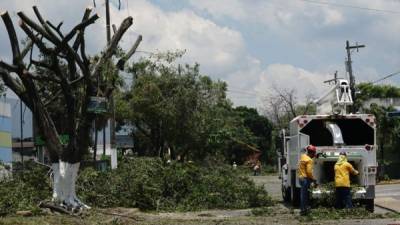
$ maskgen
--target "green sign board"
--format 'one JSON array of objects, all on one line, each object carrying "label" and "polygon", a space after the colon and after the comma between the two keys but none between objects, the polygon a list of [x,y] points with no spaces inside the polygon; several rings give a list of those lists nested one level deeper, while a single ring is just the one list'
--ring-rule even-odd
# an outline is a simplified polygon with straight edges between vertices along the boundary
[{"label": "green sign board", "polygon": [[92,113],[99,114],[103,114],[107,112],[107,99],[104,97],[90,97],[90,101],[88,106],[87,111]]}]

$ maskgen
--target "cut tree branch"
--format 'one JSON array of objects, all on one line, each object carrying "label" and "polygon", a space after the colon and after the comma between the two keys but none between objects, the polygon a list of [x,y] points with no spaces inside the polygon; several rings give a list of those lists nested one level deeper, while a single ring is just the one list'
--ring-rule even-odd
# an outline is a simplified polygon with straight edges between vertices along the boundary
[{"label": "cut tree branch", "polygon": [[41,15],[37,7],[38,6],[34,6],[32,7],[35,13],[35,14],[39,21],[42,25],[42,26],[45,30],[53,39],[57,41],[58,44],[60,41],[60,40],[56,35],[50,28]]},{"label": "cut tree branch", "polygon": [[50,54],[51,52],[51,50],[47,48],[43,42],[38,38],[26,24],[21,20],[19,24],[19,25],[21,28],[34,44],[36,44],[36,45],[42,53],[46,54]]},{"label": "cut tree branch", "polygon": [[22,12],[18,12],[17,14],[24,23],[25,23],[31,28],[42,36],[44,37],[52,43],[57,46],[58,45],[60,41],[58,39],[51,35],[43,28],[38,24],[33,21]]},{"label": "cut tree branch", "polygon": [[57,27],[50,22],[51,21],[46,21],[47,25],[51,27],[53,30],[57,32],[57,33],[60,37],[61,38],[62,38],[63,40],[64,36],[61,31],[60,29],[62,24],[64,23],[61,22]]},{"label": "cut tree branch", "polygon": [[117,64],[117,68],[121,70],[124,70],[124,67],[126,62],[136,51],[139,45],[142,40],[142,35],[139,35],[137,39],[132,47],[124,57],[119,60]]},{"label": "cut tree branch", "polygon": [[19,69],[17,66],[13,65],[11,65],[1,60],[0,61],[0,67],[8,71],[18,73]]},{"label": "cut tree branch", "polygon": [[7,11],[6,11],[2,13],[1,16],[6,27],[9,38],[13,56],[13,64],[23,64],[21,63],[20,50],[17,35],[15,31],[14,26],[10,17]]},{"label": "cut tree branch", "polygon": [[[86,29],[82,29],[81,31],[75,40],[75,41],[72,48],[76,51],[78,50],[79,46],[80,45],[82,40],[81,39],[84,35],[84,30]],[[82,20],[82,22],[87,20],[89,17],[92,11],[92,9],[93,8],[89,7],[85,10]]]},{"label": "cut tree branch", "polygon": [[117,49],[118,44],[121,39],[123,35],[131,25],[132,25],[133,21],[132,17],[127,17],[121,24],[119,28],[115,34],[113,36],[109,44],[104,52],[101,56],[94,68],[91,75],[96,76],[101,70],[101,66],[106,63],[106,61],[110,59],[115,52],[116,47]]},{"label": "cut tree branch", "polygon": [[28,53],[29,52],[30,52],[33,47],[34,44],[32,40],[28,40],[28,41],[24,49],[22,50],[21,54],[20,58],[21,56],[21,61]]},{"label": "cut tree branch", "polygon": [[69,32],[58,46],[57,45],[56,52],[57,52],[65,47],[68,43],[75,35],[77,32],[84,29],[91,24],[93,24],[99,17],[97,14],[93,15],[93,16],[77,25]]}]

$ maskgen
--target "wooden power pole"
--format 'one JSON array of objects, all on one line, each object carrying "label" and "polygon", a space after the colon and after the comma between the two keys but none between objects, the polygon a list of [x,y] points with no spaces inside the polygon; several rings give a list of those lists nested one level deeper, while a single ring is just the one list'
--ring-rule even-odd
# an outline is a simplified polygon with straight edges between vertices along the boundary
[{"label": "wooden power pole", "polygon": [[[350,46],[349,42],[347,39],[346,44],[347,57],[346,64],[346,70],[349,74],[349,80],[350,84],[351,96],[354,103],[355,99],[355,79],[353,74],[351,56],[351,51],[352,49],[356,49],[358,53],[358,49],[360,48],[364,48],[366,46],[364,45],[358,45],[356,42],[356,45],[352,46]],[[355,110],[353,106],[352,108],[352,112],[355,113]]]},{"label": "wooden power pole", "polygon": [[[112,114],[110,120],[110,148],[113,148],[115,145],[115,114],[114,103],[113,94],[110,95],[109,104],[110,110]],[[110,11],[109,0],[105,0],[106,14],[106,28],[107,42],[107,46],[110,42],[111,38],[111,30],[110,15]],[[105,129],[104,127],[103,134],[103,155],[105,155],[105,147],[106,141]],[[109,71],[108,69],[107,72]]]}]

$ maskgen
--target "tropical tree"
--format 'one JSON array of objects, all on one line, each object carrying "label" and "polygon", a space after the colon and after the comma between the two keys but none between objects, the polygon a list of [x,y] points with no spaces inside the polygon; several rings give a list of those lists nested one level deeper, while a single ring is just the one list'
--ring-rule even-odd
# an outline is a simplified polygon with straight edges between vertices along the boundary
[{"label": "tropical tree", "polygon": [[400,98],[400,88],[390,85],[374,85],[370,83],[361,83],[356,86],[359,91],[356,100],[356,105],[359,110],[364,112],[373,114],[375,116],[377,125],[377,133],[378,155],[380,168],[380,172],[379,174],[381,178],[385,175],[385,166],[393,162],[399,163],[400,161],[399,155],[397,150],[399,146],[400,122],[399,118],[393,118],[388,116],[388,113],[396,110],[393,106],[385,106],[374,103],[369,106],[365,106],[365,102],[372,98],[379,98],[383,100],[387,98]]},{"label": "tropical tree", "polygon": [[[90,134],[95,117],[95,113],[89,111],[94,96],[108,98],[115,88],[116,76],[114,64],[111,59],[115,54],[119,42],[132,23],[132,17],[125,18],[114,34],[110,42],[97,58],[89,58],[86,53],[85,46],[85,32],[87,27],[92,24],[99,18],[97,14],[92,15],[92,9],[86,8],[82,20],[67,33],[61,31],[62,22],[57,26],[43,18],[37,7],[33,7],[37,22],[22,12],[16,13],[20,19],[19,26],[27,37],[27,42],[21,50],[19,40],[13,24],[8,12],[3,12],[1,16],[8,33],[12,52],[12,64],[0,60],[0,74],[6,86],[16,93],[21,100],[29,107],[33,114],[40,133],[43,138],[52,163],[52,167],[54,175],[53,184],[53,201],[74,208],[87,207],[76,197],[75,184],[77,174],[82,156],[87,152],[90,141]],[[106,65],[113,72],[103,73]],[[66,134],[67,139],[60,138],[60,134]],[[34,54],[37,49],[41,54]],[[127,58],[122,57],[122,62]]]},{"label": "tropical tree", "polygon": [[251,131],[255,138],[255,143],[262,152],[262,157],[267,163],[271,165],[276,163],[276,155],[272,143],[272,138],[273,126],[267,117],[260,115],[255,108],[250,108],[243,106],[235,108],[235,110],[244,121],[244,125]]},{"label": "tropical tree", "polygon": [[132,135],[134,139],[135,148],[140,155],[147,155],[163,157],[165,153],[170,152],[172,158],[200,160],[210,157],[228,159],[232,157],[233,145],[249,144],[254,144],[254,136],[244,124],[244,121],[232,107],[232,103],[226,98],[226,83],[219,81],[213,81],[207,76],[199,75],[199,65],[180,65],[175,62],[182,54],[181,52],[173,53],[169,52],[152,56],[132,65],[130,70],[133,80],[130,89],[123,93],[118,94],[117,109],[117,116],[120,122],[132,125]]}]

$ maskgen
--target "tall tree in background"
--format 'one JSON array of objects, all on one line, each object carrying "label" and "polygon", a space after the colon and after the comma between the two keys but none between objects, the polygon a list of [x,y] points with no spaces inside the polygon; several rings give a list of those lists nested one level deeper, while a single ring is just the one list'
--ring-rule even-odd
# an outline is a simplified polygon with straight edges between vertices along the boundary
[{"label": "tall tree in background", "polygon": [[274,91],[275,95],[271,95],[264,99],[264,108],[266,116],[274,123],[276,129],[280,130],[287,127],[290,121],[294,118],[299,115],[315,114],[316,110],[315,106],[312,101],[314,96],[310,95],[305,98],[304,103],[300,103],[295,89],[288,90],[284,89],[283,90],[275,89]]},{"label": "tall tree in background", "polygon": [[254,140],[256,145],[262,152],[262,159],[270,165],[276,164],[276,154],[274,150],[272,143],[272,138],[273,126],[269,119],[264,116],[260,115],[255,108],[249,108],[244,106],[241,106],[234,109],[244,121],[244,125],[249,129],[254,136],[255,140]]},{"label": "tall tree in background", "polygon": [[[128,17],[123,21],[114,35],[110,43],[96,59],[91,59],[86,55],[85,46],[85,29],[99,18],[96,14],[92,15],[90,7],[85,10],[82,21],[71,29],[68,33],[63,33],[61,29],[62,23],[57,26],[43,18],[36,6],[33,7],[37,22],[27,16],[22,12],[17,13],[20,19],[19,26],[29,39],[21,51],[18,37],[11,19],[7,12],[0,14],[7,30],[10,41],[12,53],[12,64],[0,60],[0,74],[6,86],[16,93],[21,100],[29,107],[33,114],[40,133],[43,137],[51,160],[54,176],[53,201],[74,208],[86,207],[77,199],[75,191],[75,182],[83,154],[87,152],[90,142],[91,127],[96,115],[87,111],[92,97],[96,96],[109,97],[114,88],[116,79],[115,72],[102,73],[106,64],[109,70],[115,71],[111,59],[116,53],[116,48],[123,35],[132,24],[132,18]],[[68,134],[69,142],[62,142],[60,134]],[[35,49],[40,51],[39,55],[34,55]],[[65,120],[59,124],[60,118]]]},{"label": "tall tree in background", "polygon": [[357,96],[355,104],[358,110],[366,113],[370,113],[375,116],[377,125],[377,132],[378,156],[380,169],[379,172],[379,177],[383,178],[386,173],[385,168],[389,165],[393,163],[400,165],[400,154],[398,154],[400,130],[400,122],[399,118],[394,118],[388,117],[387,113],[395,110],[394,106],[384,106],[374,103],[370,105],[365,105],[365,102],[373,98],[377,98],[382,100],[382,102],[391,98],[400,98],[400,88],[390,85],[374,85],[370,83],[361,83],[356,86],[360,93]]},{"label": "tall tree in background", "polygon": [[207,157],[220,158],[228,160],[232,157],[231,146],[238,143],[254,144],[254,137],[243,121],[234,110],[231,103],[226,97],[227,86],[224,82],[211,80],[208,76],[199,75],[199,65],[177,65],[176,61],[183,53],[169,53],[154,55],[148,59],[143,59],[132,66],[131,70],[133,81],[130,89],[124,93],[120,93],[117,103],[117,112],[119,120],[133,126],[132,132],[136,149],[140,155],[163,156],[167,151],[171,152],[172,158],[188,159],[201,161]]}]

